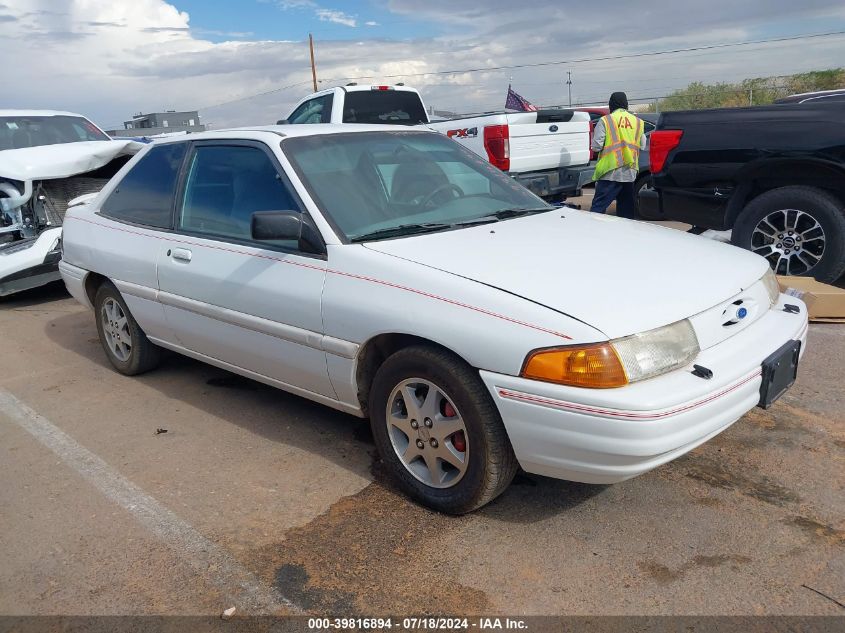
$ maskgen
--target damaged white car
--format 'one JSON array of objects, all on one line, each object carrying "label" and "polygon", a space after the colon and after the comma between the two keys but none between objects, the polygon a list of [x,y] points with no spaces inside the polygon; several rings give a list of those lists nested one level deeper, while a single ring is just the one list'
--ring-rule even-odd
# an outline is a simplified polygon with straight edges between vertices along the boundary
[{"label": "damaged white car", "polygon": [[0,110],[0,297],[61,279],[58,270],[63,219],[69,205],[99,191],[130,157],[142,148],[143,144],[134,141],[113,140],[95,125],[81,115],[65,112],[30,110]]}]

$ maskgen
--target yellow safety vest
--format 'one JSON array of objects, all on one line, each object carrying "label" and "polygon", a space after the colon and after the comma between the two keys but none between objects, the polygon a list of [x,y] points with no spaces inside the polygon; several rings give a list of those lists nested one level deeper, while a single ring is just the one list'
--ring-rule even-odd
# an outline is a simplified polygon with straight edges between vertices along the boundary
[{"label": "yellow safety vest", "polygon": [[606,134],[603,147],[598,157],[593,177],[594,181],[598,180],[607,173],[623,166],[638,168],[639,154],[643,131],[643,123],[639,118],[620,108],[602,118],[605,128]]}]

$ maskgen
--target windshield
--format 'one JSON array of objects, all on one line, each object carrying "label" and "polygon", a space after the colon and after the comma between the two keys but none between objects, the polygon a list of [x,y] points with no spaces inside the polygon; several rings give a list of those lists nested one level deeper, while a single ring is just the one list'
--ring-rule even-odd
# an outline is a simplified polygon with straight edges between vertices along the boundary
[{"label": "windshield", "polygon": [[550,206],[506,175],[454,141],[436,133],[403,131],[330,134],[287,138],[281,144],[303,183],[322,212],[352,241],[364,239],[373,233],[373,239],[413,233],[421,228],[440,230],[486,218],[494,221],[511,215],[500,212],[551,210]]},{"label": "windshield", "polygon": [[426,114],[420,98],[415,92],[394,90],[349,91],[345,96],[343,112],[343,123],[383,124],[414,125],[427,122]]},{"label": "windshield", "polygon": [[71,143],[85,141],[106,141],[111,139],[85,118],[72,116],[19,116],[11,117],[1,116],[0,121],[0,150],[18,149],[49,145]]}]

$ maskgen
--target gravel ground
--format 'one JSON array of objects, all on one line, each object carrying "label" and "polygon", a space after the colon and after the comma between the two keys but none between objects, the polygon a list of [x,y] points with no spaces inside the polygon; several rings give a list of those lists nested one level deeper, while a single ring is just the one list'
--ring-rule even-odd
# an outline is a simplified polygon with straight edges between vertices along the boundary
[{"label": "gravel ground", "polygon": [[133,379],[112,372],[98,343],[93,317],[55,285],[0,302],[0,327],[4,341],[0,367],[0,593],[0,614],[214,614],[234,605],[243,613],[424,614],[845,614],[845,412],[841,388],[845,367],[845,326],[813,324],[798,382],[771,410],[754,410],[725,432],[687,456],[636,479],[609,487],[577,484],[521,474],[502,498],[474,514],[456,519],[429,512],[397,494],[380,470],[367,423],[185,358],[169,355],[159,370]]}]

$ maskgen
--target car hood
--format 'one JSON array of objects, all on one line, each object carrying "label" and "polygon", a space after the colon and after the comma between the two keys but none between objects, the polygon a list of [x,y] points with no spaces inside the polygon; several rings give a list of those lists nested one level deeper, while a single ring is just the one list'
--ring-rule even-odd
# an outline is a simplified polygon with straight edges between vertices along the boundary
[{"label": "car hood", "polygon": [[91,141],[6,150],[0,151],[0,177],[21,181],[65,178],[70,176],[95,170],[105,165],[118,156],[137,153],[145,145],[136,141],[118,140],[109,141]]},{"label": "car hood", "polygon": [[610,339],[645,331],[695,315],[739,293],[762,277],[768,266],[764,259],[747,251],[670,228],[569,209],[561,209],[546,213],[451,231],[366,243],[369,249],[477,281],[569,315],[604,332]]}]

